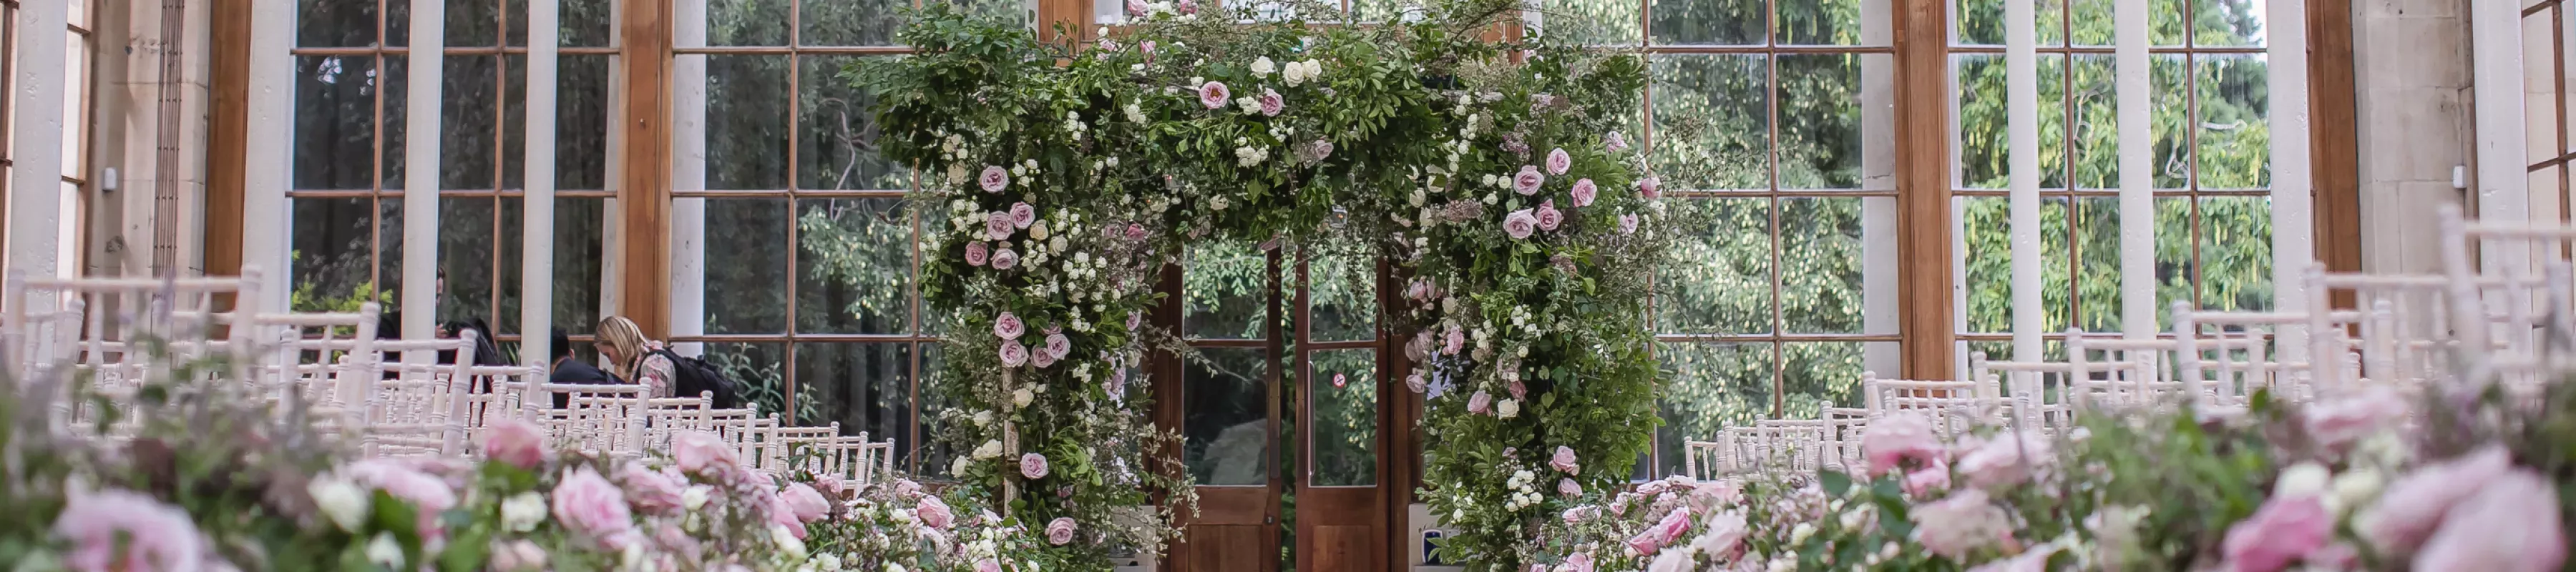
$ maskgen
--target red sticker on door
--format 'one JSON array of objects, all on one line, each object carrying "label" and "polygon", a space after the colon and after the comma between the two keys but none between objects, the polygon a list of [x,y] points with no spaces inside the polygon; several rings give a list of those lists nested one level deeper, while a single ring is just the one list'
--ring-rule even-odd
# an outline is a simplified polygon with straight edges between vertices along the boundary
[{"label": "red sticker on door", "polygon": [[1347,380],[1344,374],[1338,374],[1338,373],[1333,376],[1332,383],[1337,388],[1341,388],[1346,386]]}]

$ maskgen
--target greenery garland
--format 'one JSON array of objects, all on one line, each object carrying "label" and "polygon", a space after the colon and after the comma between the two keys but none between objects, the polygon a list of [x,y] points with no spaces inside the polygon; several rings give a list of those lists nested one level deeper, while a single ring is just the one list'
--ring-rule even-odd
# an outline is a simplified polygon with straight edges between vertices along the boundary
[{"label": "greenery garland", "polygon": [[[1409,388],[1427,395],[1426,431],[1445,445],[1427,454],[1424,498],[1454,531],[1443,555],[1479,570],[1519,569],[1516,545],[1580,492],[1624,483],[1652,435],[1658,370],[1644,323],[1647,277],[1673,235],[1640,153],[1616,129],[1632,122],[1645,68],[1636,54],[1578,48],[1542,37],[1496,41],[1522,7],[1505,0],[1469,0],[1407,9],[1384,24],[1339,25],[1337,6],[1274,3],[1267,12],[1130,0],[1130,26],[1092,45],[1040,42],[1024,27],[931,3],[901,36],[917,56],[855,65],[848,78],[877,92],[884,154],[920,167],[924,180],[912,204],[927,220],[924,297],[947,316],[952,356],[933,388],[947,404],[941,438],[962,453],[950,471],[1023,524],[1072,518],[1085,541],[1060,546],[1049,562],[1102,567],[1117,546],[1155,551],[1194,501],[1176,458],[1145,459],[1178,450],[1178,435],[1151,427],[1136,365],[1169,335],[1140,326],[1154,302],[1151,279],[1190,242],[1224,240],[1365,247],[1409,273],[1406,310],[1388,312],[1389,331],[1411,332]],[[1129,511],[1150,501],[1162,510],[1151,519]]]}]

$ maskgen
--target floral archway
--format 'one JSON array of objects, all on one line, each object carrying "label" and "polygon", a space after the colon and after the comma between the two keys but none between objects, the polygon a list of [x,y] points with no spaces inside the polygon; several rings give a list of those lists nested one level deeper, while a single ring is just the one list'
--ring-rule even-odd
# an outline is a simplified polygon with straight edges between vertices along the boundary
[{"label": "floral archway", "polygon": [[1174,459],[1155,459],[1179,438],[1137,413],[1146,353],[1173,346],[1142,319],[1158,298],[1150,278],[1192,241],[1232,240],[1360,251],[1391,260],[1411,279],[1385,323],[1410,335],[1408,389],[1426,394],[1425,430],[1448,445],[1427,454],[1424,498],[1456,533],[1443,550],[1478,569],[1517,569],[1516,542],[1581,492],[1622,484],[1651,437],[1658,372],[1644,320],[1648,278],[1671,233],[1641,153],[1619,129],[1632,122],[1644,66],[1637,54],[1592,50],[1514,31],[1519,7],[1508,0],[1468,0],[1378,15],[1392,21],[1342,25],[1339,6],[1271,3],[1261,18],[1194,3],[1129,1],[1130,25],[1091,44],[1044,42],[1016,23],[978,18],[939,3],[925,9],[902,37],[919,55],[852,68],[849,78],[885,95],[876,104],[888,157],[919,165],[924,180],[912,203],[925,217],[925,297],[949,317],[951,358],[934,387],[949,404],[939,437],[963,452],[949,471],[1016,521],[1073,527],[1076,540],[1048,550],[1043,563],[1103,567],[1117,547],[1156,548],[1176,534],[1172,519],[1191,510],[1190,487]]}]

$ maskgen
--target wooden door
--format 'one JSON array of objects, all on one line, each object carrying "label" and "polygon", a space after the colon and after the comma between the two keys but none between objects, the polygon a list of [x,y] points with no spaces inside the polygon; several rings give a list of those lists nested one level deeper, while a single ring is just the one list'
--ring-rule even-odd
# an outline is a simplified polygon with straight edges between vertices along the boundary
[{"label": "wooden door", "polygon": [[1196,516],[1182,515],[1183,537],[1165,558],[1165,569],[1180,572],[1273,572],[1279,569],[1281,499],[1286,489],[1280,466],[1280,423],[1283,340],[1277,318],[1281,307],[1279,255],[1244,244],[1192,245],[1179,266],[1165,270],[1162,291],[1169,294],[1157,319],[1180,335],[1197,354],[1193,357],[1162,355],[1156,373],[1156,415],[1162,427],[1179,429],[1184,438],[1177,456],[1196,486],[1200,507]]},{"label": "wooden door", "polygon": [[1377,316],[1388,288],[1383,265],[1370,256],[1314,253],[1302,258],[1297,269],[1304,279],[1297,281],[1294,321],[1297,379],[1292,417],[1294,438],[1295,562],[1299,571],[1349,571],[1389,569],[1388,529],[1391,482],[1387,452],[1394,450],[1389,432],[1392,392],[1400,386],[1394,356]]}]

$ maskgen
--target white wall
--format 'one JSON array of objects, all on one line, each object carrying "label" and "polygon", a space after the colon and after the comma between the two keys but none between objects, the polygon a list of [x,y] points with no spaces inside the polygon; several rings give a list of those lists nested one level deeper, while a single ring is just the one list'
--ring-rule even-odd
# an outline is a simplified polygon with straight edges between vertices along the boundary
[{"label": "white wall", "polygon": [[2376,272],[2434,272],[2439,270],[2432,213],[2438,204],[2461,202],[2463,191],[2453,186],[2454,168],[2469,166],[2472,129],[2469,98],[2471,60],[2468,30],[2468,0],[2356,0],[2354,7],[2357,116],[2364,119],[2357,130],[2360,141],[2359,172],[2365,270]]}]

